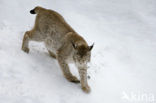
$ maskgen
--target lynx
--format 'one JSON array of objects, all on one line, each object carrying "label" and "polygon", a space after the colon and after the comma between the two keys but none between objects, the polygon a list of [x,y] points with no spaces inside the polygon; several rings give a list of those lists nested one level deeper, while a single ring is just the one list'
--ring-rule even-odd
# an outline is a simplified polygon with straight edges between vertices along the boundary
[{"label": "lynx", "polygon": [[[87,63],[90,62],[91,55],[91,51],[93,47],[93,45],[89,46],[88,45],[84,38],[82,37],[71,28],[69,24],[67,24],[63,17],[58,13],[52,10],[47,9],[38,6],[29,12],[32,14],[37,14],[35,22],[35,24],[32,30],[28,31],[26,31],[23,38],[22,49],[24,52],[29,53],[29,41],[33,41],[44,42],[45,45],[51,57],[55,58],[58,62],[66,79],[71,82],[79,83],[80,82],[81,83],[81,87],[84,92],[88,93],[90,92],[90,88],[87,82]],[[80,77],[80,80],[77,79],[77,77],[73,76],[69,69],[68,63],[74,63],[78,69]]]}]

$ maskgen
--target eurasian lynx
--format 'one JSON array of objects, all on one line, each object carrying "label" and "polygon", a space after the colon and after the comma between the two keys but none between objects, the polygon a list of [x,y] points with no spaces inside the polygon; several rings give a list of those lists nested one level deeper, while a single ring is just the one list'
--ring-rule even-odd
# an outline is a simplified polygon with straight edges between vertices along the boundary
[{"label": "eurasian lynx", "polygon": [[[82,90],[85,92],[89,93],[90,91],[90,87],[88,86],[87,79],[87,64],[90,60],[91,54],[91,50],[93,47],[93,45],[89,47],[85,40],[72,29],[66,22],[62,16],[56,12],[52,10],[46,9],[41,7],[37,7],[30,11],[31,14],[37,14],[35,22],[35,24],[32,30],[26,32],[23,39],[22,50],[28,53],[29,51],[29,46],[28,48],[29,41],[33,40],[34,41],[44,42],[46,47],[47,47],[49,53],[52,57],[57,59],[60,66],[66,79],[72,82],[78,83],[79,81],[81,84]],[[75,63],[78,69],[80,77],[80,81],[74,76],[72,74],[69,69],[68,63]]]}]

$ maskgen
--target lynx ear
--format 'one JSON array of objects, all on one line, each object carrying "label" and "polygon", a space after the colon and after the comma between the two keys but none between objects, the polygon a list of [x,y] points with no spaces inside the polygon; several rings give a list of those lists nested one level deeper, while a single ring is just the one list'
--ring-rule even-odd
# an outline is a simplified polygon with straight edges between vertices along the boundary
[{"label": "lynx ear", "polygon": [[94,46],[94,42],[90,47],[89,45],[89,51],[91,51]]},{"label": "lynx ear", "polygon": [[71,42],[74,49],[76,49],[76,45],[72,42]]}]

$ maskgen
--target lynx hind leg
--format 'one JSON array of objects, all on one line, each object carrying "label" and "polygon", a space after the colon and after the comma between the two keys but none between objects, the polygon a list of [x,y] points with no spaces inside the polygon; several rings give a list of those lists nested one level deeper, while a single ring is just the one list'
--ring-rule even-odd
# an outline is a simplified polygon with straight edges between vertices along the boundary
[{"label": "lynx hind leg", "polygon": [[26,31],[23,38],[22,49],[24,52],[29,53],[29,41],[43,41],[41,37],[39,32],[32,30],[30,31]]},{"label": "lynx hind leg", "polygon": [[80,83],[80,81],[76,78],[78,77],[73,76],[69,69],[69,67],[67,63],[60,57],[58,55],[57,60],[58,58],[58,62],[60,66],[65,77],[68,81],[76,83]]},{"label": "lynx hind leg", "polygon": [[49,54],[52,58],[56,59],[56,55],[52,52],[49,50],[48,49]]},{"label": "lynx hind leg", "polygon": [[30,31],[26,31],[23,38],[22,49],[24,52],[29,53],[29,46],[28,48],[29,43],[30,33]]}]

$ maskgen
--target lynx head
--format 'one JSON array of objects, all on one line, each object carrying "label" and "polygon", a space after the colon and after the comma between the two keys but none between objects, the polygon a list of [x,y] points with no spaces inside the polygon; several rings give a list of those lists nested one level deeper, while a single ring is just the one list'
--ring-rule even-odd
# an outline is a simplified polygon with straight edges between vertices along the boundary
[{"label": "lynx head", "polygon": [[90,46],[86,45],[87,44],[75,45],[73,42],[72,45],[74,49],[74,58],[75,62],[82,64],[86,63],[85,64],[88,62],[90,62],[91,53],[92,47],[93,49],[94,44]]}]

